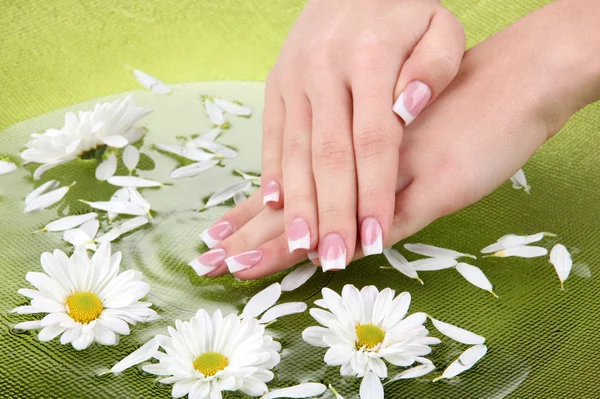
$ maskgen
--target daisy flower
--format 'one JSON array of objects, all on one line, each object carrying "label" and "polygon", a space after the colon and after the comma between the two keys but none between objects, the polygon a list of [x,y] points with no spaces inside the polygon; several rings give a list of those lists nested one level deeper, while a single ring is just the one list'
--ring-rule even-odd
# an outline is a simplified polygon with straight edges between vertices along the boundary
[{"label": "daisy flower", "polygon": [[145,131],[140,128],[134,128],[135,124],[153,110],[138,106],[131,95],[124,100],[116,100],[111,103],[97,104],[93,111],[81,111],[76,114],[72,112],[66,113],[64,126],[59,129],[49,129],[41,134],[33,134],[31,139],[27,144],[27,149],[22,152],[21,156],[25,161],[42,164],[34,173],[34,178],[39,179],[44,172],[58,165],[66,163],[79,157],[83,157],[92,151],[102,147],[123,148],[141,138]]},{"label": "daisy flower", "polygon": [[177,320],[174,327],[168,327],[168,335],[158,335],[140,348],[115,365],[110,371],[114,373],[120,372],[136,364],[151,358],[157,359],[160,363],[144,365],[143,370],[149,373],[161,376],[160,383],[173,384],[172,397],[178,398],[188,395],[190,399],[213,398],[221,398],[221,391],[240,391],[251,396],[265,395],[268,391],[266,383],[272,380],[274,376],[272,370],[280,361],[281,345],[265,332],[265,327],[254,318],[242,318],[234,313],[224,317],[219,309],[211,316],[201,308],[190,321]]},{"label": "daisy flower", "polygon": [[327,288],[322,289],[323,299],[316,302],[322,309],[314,308],[310,310],[311,316],[325,327],[315,326],[307,328],[303,333],[304,340],[314,346],[329,348],[323,360],[330,366],[341,366],[340,372],[342,376],[354,376],[363,377],[371,370],[378,378],[387,378],[387,371],[385,360],[393,365],[407,367],[416,362],[421,363],[429,361],[423,357],[431,352],[429,345],[439,344],[440,340],[428,336],[429,332],[423,325],[427,319],[426,313],[415,313],[405,318],[412,298],[407,291],[394,298],[394,290],[387,288],[379,292],[375,286],[366,286],[360,291],[352,285],[347,285],[343,288],[342,296]]},{"label": "daisy flower", "polygon": [[56,250],[52,253],[42,253],[41,264],[45,273],[37,272],[27,272],[26,279],[37,289],[22,289],[17,292],[31,299],[31,304],[14,309],[13,312],[20,314],[47,313],[41,320],[30,321],[17,324],[14,328],[27,330],[42,329],[38,334],[39,340],[43,342],[52,340],[60,335],[60,342],[65,345],[70,344],[77,350],[86,349],[95,341],[103,345],[117,345],[119,335],[128,335],[130,331],[129,324],[134,325],[138,322],[145,322],[157,319],[157,313],[149,307],[151,303],[139,301],[150,291],[150,286],[141,280],[141,273],[131,270],[120,273],[121,252],[116,252],[111,256],[110,244],[106,243],[101,245],[90,260],[84,246],[79,246],[70,258],[60,250]]}]

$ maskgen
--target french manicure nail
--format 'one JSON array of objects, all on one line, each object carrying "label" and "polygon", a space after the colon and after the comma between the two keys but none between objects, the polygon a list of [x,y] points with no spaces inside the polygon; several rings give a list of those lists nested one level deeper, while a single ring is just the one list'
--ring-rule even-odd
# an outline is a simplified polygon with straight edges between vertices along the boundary
[{"label": "french manicure nail", "polygon": [[226,251],[220,248],[211,250],[201,255],[197,258],[191,261],[189,264],[196,272],[199,276],[203,276],[215,270],[219,267],[223,265],[226,257]]},{"label": "french manicure nail", "polygon": [[431,91],[428,85],[420,81],[414,81],[409,84],[396,101],[393,106],[393,111],[401,117],[404,121],[405,125],[409,125],[419,114],[424,109],[431,97]]},{"label": "french manicure nail", "polygon": [[300,218],[295,218],[297,219],[292,220],[288,228],[288,245],[290,254],[297,249],[310,249],[310,232],[308,224],[305,220]]},{"label": "french manicure nail", "polygon": [[280,198],[280,184],[276,181],[273,180],[268,182],[265,186],[262,187],[263,197],[263,204],[265,205],[270,202],[278,202]]},{"label": "french manicure nail", "polygon": [[209,228],[201,233],[200,237],[205,243],[209,248],[212,248],[231,235],[234,231],[233,224],[228,221],[222,221],[213,225]]},{"label": "french manicure nail", "polygon": [[340,235],[336,234],[329,234],[324,238],[319,250],[320,261],[322,266],[323,271],[334,270],[341,270],[346,268],[346,249],[344,241]]},{"label": "french manicure nail", "polygon": [[369,217],[363,220],[361,228],[361,241],[363,254],[367,256],[375,254],[380,254],[383,252],[382,235],[382,229],[378,221],[373,217]]},{"label": "french manicure nail", "polygon": [[235,273],[240,271],[245,270],[257,265],[263,258],[263,250],[254,250],[246,252],[224,259],[231,273]]}]

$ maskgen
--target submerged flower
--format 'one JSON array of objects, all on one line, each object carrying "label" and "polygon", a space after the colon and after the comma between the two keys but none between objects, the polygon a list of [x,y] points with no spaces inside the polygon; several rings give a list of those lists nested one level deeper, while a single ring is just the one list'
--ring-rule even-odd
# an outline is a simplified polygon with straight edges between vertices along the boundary
[{"label": "submerged flower", "polygon": [[268,391],[266,383],[272,380],[274,376],[271,371],[280,361],[281,345],[265,332],[265,327],[253,318],[241,318],[235,314],[230,314],[224,317],[219,309],[211,316],[201,308],[190,321],[175,320],[175,328],[168,327],[168,335],[158,335],[150,342],[118,363],[110,371],[114,373],[120,372],[138,363],[154,357],[160,363],[144,365],[143,370],[149,373],[161,376],[160,383],[173,384],[172,394],[176,399],[187,395],[191,398],[221,398],[221,391],[240,391],[251,396],[265,395]]},{"label": "submerged flower", "polygon": [[97,104],[93,111],[81,111],[76,114],[72,112],[66,113],[64,126],[59,129],[49,129],[41,134],[32,134],[32,140],[27,143],[27,149],[22,152],[21,156],[25,161],[42,164],[34,174],[34,179],[39,179],[44,172],[56,166],[84,156],[88,153],[102,147],[109,147],[122,148],[140,139],[144,133],[143,129],[133,127],[134,125],[151,111],[151,109],[138,106],[131,95],[124,100],[116,100],[111,103]]},{"label": "submerged flower", "polygon": [[41,329],[37,337],[42,341],[49,341],[60,335],[60,342],[65,345],[70,344],[77,350],[84,350],[95,341],[103,345],[117,345],[119,335],[126,335],[130,333],[129,324],[134,325],[139,322],[147,322],[157,318],[156,312],[149,308],[151,303],[139,301],[150,291],[150,286],[141,280],[141,273],[131,270],[120,273],[121,252],[116,252],[111,256],[110,244],[103,244],[90,260],[84,247],[79,246],[70,258],[60,250],[56,250],[52,253],[42,253],[41,264],[45,273],[37,272],[29,272],[25,278],[37,289],[22,289],[17,292],[31,299],[31,304],[14,309],[13,312],[20,314],[47,313],[43,319],[16,324],[15,329]]},{"label": "submerged flower", "polygon": [[406,367],[423,360],[422,356],[428,355],[431,351],[430,345],[439,344],[439,339],[428,336],[429,332],[423,325],[427,319],[426,313],[417,313],[405,317],[410,305],[411,297],[407,291],[394,298],[394,290],[387,288],[379,292],[375,286],[366,286],[360,291],[352,285],[347,285],[343,288],[342,296],[327,288],[322,289],[323,299],[317,303],[328,310],[312,308],[309,313],[325,327],[316,326],[307,328],[303,333],[304,340],[310,344],[321,347],[329,347],[324,359],[329,366],[341,366],[340,374],[344,376],[365,376],[370,370],[379,378],[387,378],[387,367],[383,359],[394,365]]}]

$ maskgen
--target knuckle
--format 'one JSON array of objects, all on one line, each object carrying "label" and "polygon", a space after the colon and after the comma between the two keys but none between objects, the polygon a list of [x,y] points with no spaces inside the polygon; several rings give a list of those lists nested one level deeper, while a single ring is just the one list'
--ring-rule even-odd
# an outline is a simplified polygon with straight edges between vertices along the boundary
[{"label": "knuckle", "polygon": [[340,204],[329,203],[319,206],[319,220],[328,221],[336,220],[341,221],[350,220],[347,215],[346,216],[339,205]]},{"label": "knuckle", "polygon": [[432,75],[432,79],[438,82],[450,82],[457,74],[459,67],[460,60],[443,50],[433,50],[429,51],[423,51],[420,55],[420,61],[419,70],[428,71]]},{"label": "knuckle", "polygon": [[389,129],[384,126],[377,128],[367,128],[359,131],[354,138],[354,146],[355,154],[357,159],[368,158],[374,157],[386,152],[395,147],[395,142],[392,133]]},{"label": "knuckle", "polygon": [[336,140],[324,140],[315,147],[314,151],[316,166],[340,168],[346,168],[352,165],[352,158],[351,149]]},{"label": "knuckle", "polygon": [[359,45],[355,52],[353,63],[356,68],[363,72],[368,72],[375,71],[382,68],[388,56],[388,52],[385,45],[382,43],[374,42],[376,43],[370,43]]}]

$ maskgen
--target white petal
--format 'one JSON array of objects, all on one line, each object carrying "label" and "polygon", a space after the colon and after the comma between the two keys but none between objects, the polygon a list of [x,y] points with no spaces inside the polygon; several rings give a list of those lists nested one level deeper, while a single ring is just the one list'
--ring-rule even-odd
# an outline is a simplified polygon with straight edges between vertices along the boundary
[{"label": "white petal", "polygon": [[433,324],[438,331],[444,335],[458,342],[469,345],[483,344],[485,341],[484,337],[464,329],[442,321],[432,318],[430,318]]},{"label": "white petal", "polygon": [[34,190],[29,194],[27,196],[25,199],[25,204],[27,205],[34,199],[45,193],[50,190],[52,190],[59,186],[59,182],[55,180],[51,180],[41,185]]},{"label": "white petal", "polygon": [[175,179],[194,176],[198,174],[208,170],[217,165],[221,161],[214,159],[209,159],[209,160],[197,162],[174,170],[171,174],[171,178]]},{"label": "white petal", "polygon": [[244,181],[239,181],[228,187],[220,191],[214,193],[208,200],[204,206],[204,208],[212,207],[220,204],[232,198],[237,193],[246,191],[250,189],[252,184],[250,181]]},{"label": "white petal", "polygon": [[318,383],[305,383],[294,386],[275,390],[274,390],[261,397],[261,399],[288,398],[305,398],[317,396],[322,394],[328,389],[325,385]]},{"label": "white petal", "polygon": [[260,185],[260,176],[251,175],[239,170],[240,169],[235,169],[234,172],[235,173],[239,175],[246,180],[249,180],[256,184]]},{"label": "white petal", "polygon": [[250,108],[225,100],[217,98],[215,98],[214,101],[216,105],[225,111],[231,114],[239,116],[251,116],[252,112]]},{"label": "white petal", "polygon": [[263,315],[260,320],[261,323],[267,323],[284,316],[305,312],[308,306],[302,302],[291,302],[289,303],[285,303],[274,306],[268,310]]},{"label": "white petal", "polygon": [[416,270],[414,268],[406,259],[400,252],[391,247],[389,248],[385,248],[383,252],[390,265],[401,273],[410,278],[418,280],[422,284],[424,283],[419,277]]},{"label": "white petal", "polygon": [[12,162],[8,162],[6,161],[0,160],[0,175],[4,175],[12,172],[16,170],[17,169],[17,165]]},{"label": "white petal", "polygon": [[92,239],[92,238],[79,228],[68,230],[63,233],[63,240],[69,243],[74,246],[83,245]]},{"label": "white petal", "polygon": [[425,364],[423,365],[419,365],[406,370],[400,373],[393,377],[390,381],[395,381],[401,379],[411,379],[421,377],[428,374],[436,368],[433,364]]},{"label": "white petal", "polygon": [[425,244],[409,244],[411,243],[403,245],[406,249],[414,253],[420,254],[425,256],[437,258],[444,257],[452,258],[456,259],[462,257],[468,257],[476,259],[476,256],[459,252],[453,250],[447,249]]},{"label": "white petal", "polygon": [[223,125],[225,122],[224,112],[222,108],[218,107],[214,102],[214,101],[207,97],[204,102],[206,111],[210,120],[214,125],[219,126]]},{"label": "white petal", "polygon": [[36,169],[33,176],[34,180],[39,180],[45,172],[55,167],[69,162],[77,158],[75,157],[68,157],[70,158],[65,158],[54,162],[48,163],[42,165]]},{"label": "white petal", "polygon": [[552,249],[550,253],[550,261],[553,265],[559,278],[562,290],[564,290],[564,281],[566,281],[571,271],[573,262],[570,254],[564,245],[560,244],[556,244]]},{"label": "white petal", "polygon": [[84,232],[91,238],[89,239],[94,239],[98,231],[99,227],[99,221],[96,219],[92,219],[82,224],[79,228]]},{"label": "white petal", "polygon": [[197,138],[188,143],[187,142],[187,146],[191,146],[195,148],[201,148],[209,151],[220,156],[220,157],[232,159],[237,157],[238,153],[234,150],[221,144],[217,143],[213,141],[207,141]]},{"label": "white petal", "polygon": [[143,216],[147,214],[147,211],[138,205],[134,204],[130,202],[93,202],[81,201],[87,204],[91,207],[95,209],[103,210],[109,212],[119,214],[124,214],[138,216]]},{"label": "white petal", "polygon": [[122,148],[128,145],[129,143],[127,139],[120,135],[115,134],[111,135],[105,136],[100,137],[100,140],[109,147]]},{"label": "white petal", "polygon": [[162,183],[157,182],[133,176],[114,176],[107,179],[109,183],[116,186],[125,187],[157,187],[162,186]]},{"label": "white petal", "polygon": [[274,283],[263,290],[251,298],[244,308],[240,317],[245,318],[253,318],[257,317],[275,304],[281,295],[281,285],[278,283]]},{"label": "white petal", "polygon": [[524,173],[523,169],[519,169],[510,179],[513,185],[513,188],[518,189],[523,189],[528,194],[531,188],[528,184],[526,177]]},{"label": "white petal", "polygon": [[68,230],[79,226],[84,223],[97,217],[97,213],[88,213],[80,215],[68,216],[54,221],[46,225],[42,230],[43,231],[55,232]]},{"label": "white petal", "polygon": [[236,193],[233,198],[234,200],[234,204],[237,206],[243,203],[247,198],[245,194],[240,192],[241,193]]},{"label": "white petal", "polygon": [[420,271],[434,271],[441,270],[453,267],[459,263],[453,258],[426,258],[410,262],[410,264],[415,270]]},{"label": "white petal", "polygon": [[151,208],[151,204],[138,192],[136,188],[132,187],[128,187],[129,193],[130,202],[143,208],[149,215]]},{"label": "white petal", "polygon": [[521,246],[540,241],[545,237],[554,237],[557,235],[552,233],[546,232],[541,232],[535,234],[523,236],[512,234],[508,234],[498,239],[496,243],[490,245],[481,250],[481,253],[491,253],[506,249],[513,247]]},{"label": "white petal", "polygon": [[440,379],[447,379],[452,378],[458,375],[463,372],[468,370],[474,366],[487,352],[487,347],[484,345],[475,345],[463,352],[458,359],[448,366],[441,376],[433,380],[434,382]]},{"label": "white petal", "polygon": [[318,347],[330,347],[323,340],[324,335],[329,333],[329,329],[323,327],[315,326],[306,328],[303,332],[302,335],[303,340],[309,344]]},{"label": "white petal", "polygon": [[504,250],[499,251],[487,256],[494,257],[510,257],[512,256],[526,258],[531,258],[543,256],[547,255],[548,252],[546,248],[535,246],[520,246],[516,247],[512,247]]},{"label": "white petal", "polygon": [[456,270],[469,282],[477,287],[489,292],[497,298],[499,297],[493,292],[493,286],[487,278],[482,270],[475,266],[460,262],[456,266]]},{"label": "white petal", "polygon": [[[110,202],[129,202],[129,189],[125,187],[121,188],[114,193],[110,198]],[[109,221],[112,222],[118,215],[119,214],[115,213],[109,212],[108,215]]]},{"label": "white petal", "polygon": [[186,146],[172,145],[158,143],[154,145],[160,150],[167,152],[198,162],[213,159],[218,156],[214,154],[210,153],[194,148]]},{"label": "white petal", "polygon": [[65,196],[69,190],[71,186],[65,186],[41,195],[36,198],[32,200],[26,205],[25,210],[26,213],[43,209],[49,207],[62,200]]},{"label": "white petal", "polygon": [[136,147],[129,145],[124,150],[122,156],[122,160],[127,169],[131,172],[136,169],[140,159],[140,152]]},{"label": "white petal", "polygon": [[310,264],[306,264],[298,267],[284,278],[281,282],[281,288],[284,292],[288,291],[292,291],[298,288],[308,281],[317,271],[317,266]]},{"label": "white petal", "polygon": [[102,161],[96,169],[95,173],[96,179],[104,181],[113,176],[117,169],[117,158],[115,154],[111,153],[108,159]]},{"label": "white petal", "polygon": [[115,373],[120,373],[128,368],[138,364],[147,360],[153,357],[157,353],[159,345],[156,339],[152,339],[146,343],[116,364],[111,368],[110,372]]},{"label": "white petal", "polygon": [[198,139],[206,141],[213,141],[219,136],[222,131],[221,127],[216,127],[198,137]]},{"label": "white petal", "polygon": [[379,378],[372,372],[368,372],[363,379],[360,386],[360,399],[384,399],[384,392],[383,387]]},{"label": "white petal", "polygon": [[160,94],[167,94],[171,93],[171,89],[164,83],[156,78],[140,70],[134,69],[133,74],[140,84],[155,93]]},{"label": "white petal", "polygon": [[35,321],[31,321],[23,322],[19,323],[14,326],[14,329],[21,330],[27,330],[42,329],[43,327],[41,324],[41,320],[33,320]]},{"label": "white petal", "polygon": [[105,234],[98,238],[96,241],[100,243],[111,242],[123,235],[140,227],[148,223],[148,219],[145,217],[137,217],[126,221],[119,226],[112,229]]}]

